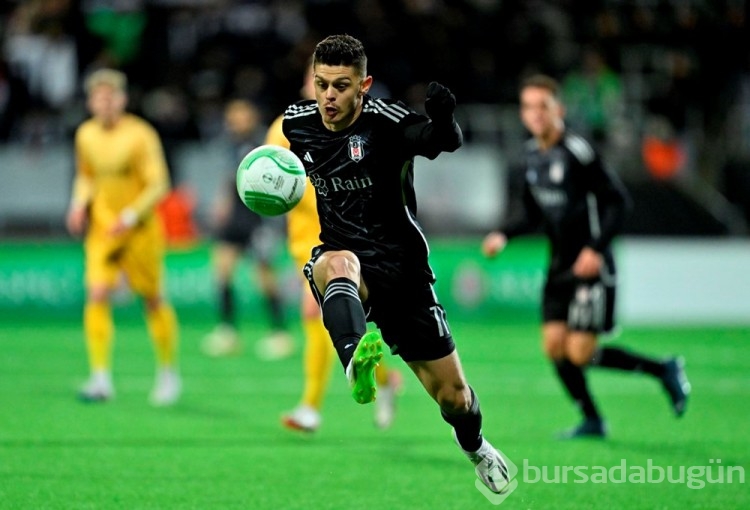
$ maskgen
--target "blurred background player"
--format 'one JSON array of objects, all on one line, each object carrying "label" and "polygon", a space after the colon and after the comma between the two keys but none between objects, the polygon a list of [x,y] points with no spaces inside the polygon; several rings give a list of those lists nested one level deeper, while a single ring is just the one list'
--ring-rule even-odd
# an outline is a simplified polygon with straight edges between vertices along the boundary
[{"label": "blurred background player", "polygon": [[288,331],[283,309],[283,301],[273,264],[273,260],[283,248],[284,219],[280,217],[263,217],[247,208],[237,194],[235,178],[236,167],[245,155],[263,142],[265,127],[262,123],[260,111],[252,102],[244,99],[234,99],[227,103],[224,110],[225,130],[232,148],[229,169],[214,206],[213,217],[216,241],[213,250],[212,257],[219,304],[219,322],[204,340],[202,347],[205,354],[216,357],[238,354],[242,347],[238,330],[237,297],[233,282],[236,268],[248,248],[253,255],[256,267],[255,278],[268,310],[271,333],[257,343],[257,354],[264,359],[279,359],[291,355],[294,349],[294,343]]},{"label": "blurred background player", "polygon": [[521,207],[498,230],[487,234],[482,245],[483,254],[491,258],[503,250],[509,238],[534,230],[539,225],[543,225],[551,247],[550,261],[544,287],[542,311],[543,321],[542,331],[544,351],[554,364],[558,376],[583,415],[581,424],[562,434],[563,439],[587,436],[604,437],[606,433],[604,422],[588,388],[584,370],[588,365],[648,374],[660,381],[670,398],[676,416],[683,415],[690,387],[683,371],[681,359],[655,360],[618,347],[598,345],[598,335],[614,330],[616,274],[611,242],[621,229],[630,198],[620,179],[608,169],[598,153],[586,139],[566,127],[564,120],[565,110],[560,98],[560,90],[558,82],[547,75],[533,75],[523,80],[520,90],[520,115],[522,123],[532,136],[526,147],[527,162]]},{"label": "blurred background player", "polygon": [[110,301],[112,292],[124,274],[130,288],[144,300],[148,330],[155,348],[157,367],[156,382],[149,399],[155,406],[172,405],[181,394],[181,380],[177,369],[178,325],[174,310],[162,295],[166,241],[161,221],[156,212],[157,205],[169,191],[170,181],[161,142],[155,129],[144,120],[125,111],[127,103],[127,78],[122,72],[110,69],[100,69],[90,74],[85,81],[88,108],[92,117],[80,124],[75,136],[76,174],[66,224],[72,235],[84,234],[86,301],[84,311],[84,326],[91,377],[79,393],[85,401],[107,401],[115,395],[112,378],[111,359],[114,331]]},{"label": "blurred background player", "polygon": [[[317,431],[321,423],[321,410],[325,393],[332,369],[335,353],[329,334],[324,325],[319,307],[304,277],[301,299],[301,310],[303,330],[305,337],[304,364],[304,387],[300,402],[297,407],[282,416],[282,424],[287,428],[309,432]],[[316,206],[314,187],[308,182],[303,198],[298,205],[286,214],[287,224],[288,248],[302,279],[302,269],[309,258],[313,247],[319,243],[320,226]],[[391,425],[395,416],[396,397],[401,387],[402,376],[396,369],[388,369],[382,360],[376,369],[376,379],[379,386],[378,398],[375,402],[375,424],[382,429]],[[282,114],[271,124],[264,143],[289,147],[289,143],[282,131]],[[300,92],[303,99],[315,99],[312,69],[310,66]]]}]

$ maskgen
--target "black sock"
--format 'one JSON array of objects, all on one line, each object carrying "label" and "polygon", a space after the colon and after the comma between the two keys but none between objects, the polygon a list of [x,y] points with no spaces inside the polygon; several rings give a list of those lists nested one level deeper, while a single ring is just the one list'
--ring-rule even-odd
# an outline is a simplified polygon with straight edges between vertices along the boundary
[{"label": "black sock", "polygon": [[482,443],[482,416],[478,398],[473,389],[469,387],[472,401],[467,413],[461,414],[450,414],[441,408],[441,414],[444,420],[454,428],[458,442],[465,451],[474,452],[478,450]]},{"label": "black sock", "polygon": [[367,331],[366,316],[358,294],[357,286],[353,281],[345,277],[341,277],[330,281],[327,287],[323,298],[322,311],[324,324],[328,331],[343,367],[346,368],[360,339]]},{"label": "black sock", "polygon": [[283,310],[282,300],[278,294],[274,292],[266,297],[266,303],[270,317],[270,324],[273,330],[278,331],[286,330],[286,322]]},{"label": "black sock", "polygon": [[658,361],[635,354],[616,347],[602,347],[597,351],[592,359],[591,365],[628,371],[644,372],[659,377],[663,376],[664,370],[664,364]]},{"label": "black sock", "polygon": [[587,386],[585,375],[582,368],[574,364],[567,359],[555,361],[555,367],[558,375],[568,392],[576,404],[587,419],[601,419]]},{"label": "black sock", "polygon": [[235,303],[233,287],[231,283],[225,283],[220,285],[219,290],[219,300],[220,306],[219,313],[220,321],[225,324],[235,326]]}]

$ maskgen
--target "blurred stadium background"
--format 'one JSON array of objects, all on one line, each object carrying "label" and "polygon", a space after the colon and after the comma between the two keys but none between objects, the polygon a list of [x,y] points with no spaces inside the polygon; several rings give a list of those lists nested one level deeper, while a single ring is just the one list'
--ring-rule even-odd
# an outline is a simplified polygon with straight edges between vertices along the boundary
[{"label": "blurred stadium background", "polygon": [[[635,205],[620,243],[623,251],[622,319],[750,322],[750,300],[741,299],[748,288],[747,238],[750,215],[750,57],[745,0],[681,1],[513,2],[478,0],[366,1],[323,0],[291,1],[149,0],[32,0],[3,2],[0,13],[1,52],[0,63],[0,233],[5,245],[13,241],[69,242],[63,227],[73,168],[71,140],[74,127],[86,116],[81,87],[82,77],[95,66],[110,65],[126,70],[131,80],[131,109],[153,122],[164,139],[176,191],[164,208],[175,241],[199,242],[206,240],[209,207],[218,185],[233,169],[223,130],[222,108],[228,97],[248,97],[260,107],[267,123],[297,97],[302,70],[315,43],[328,32],[349,32],[364,40],[378,94],[396,96],[421,110],[425,83],[435,78],[451,86],[459,99],[458,117],[467,135],[464,149],[433,162],[419,161],[420,218],[432,239],[477,239],[505,215],[521,159],[520,145],[525,134],[517,119],[516,88],[519,75],[534,69],[550,73],[563,82],[570,124],[594,139],[633,194]],[[0,269],[3,286],[0,308],[35,300],[35,282],[62,277],[63,271],[45,275],[4,262]],[[505,297],[486,293],[469,299],[503,307]],[[466,256],[476,255],[470,242]]]},{"label": "blurred stadium background", "polygon": [[[516,86],[520,75],[533,69],[551,74],[562,82],[571,125],[593,138],[632,193],[635,206],[617,246],[620,269],[619,319],[633,344],[661,353],[682,348],[705,361],[718,354],[716,364],[703,366],[705,378],[722,372],[728,377],[708,391],[718,407],[704,410],[734,409],[728,419],[747,423],[746,367],[750,319],[750,44],[746,0],[602,0],[596,1],[396,0],[4,0],[0,5],[0,314],[1,399],[6,410],[21,403],[20,394],[33,397],[23,416],[32,422],[45,415],[49,401],[63,417],[63,426],[27,429],[22,418],[0,417],[0,449],[15,459],[0,472],[18,485],[0,486],[12,508],[135,508],[136,489],[120,487],[121,504],[95,505],[100,494],[82,491],[89,506],[61,503],[55,493],[76,500],[63,475],[46,493],[23,492],[39,477],[60,474],[54,469],[26,472],[37,454],[64,473],[72,456],[59,457],[55,445],[67,451],[78,446],[65,425],[83,418],[66,409],[78,378],[84,375],[84,356],[78,321],[83,297],[80,243],[65,234],[64,221],[73,173],[72,132],[86,114],[81,87],[85,73],[102,64],[125,70],[130,78],[130,109],[150,120],[163,136],[175,190],[162,209],[174,243],[168,259],[169,293],[183,322],[185,360],[204,375],[194,383],[198,400],[210,401],[209,376],[221,380],[221,371],[198,355],[199,338],[211,325],[215,306],[209,260],[208,214],[217,187],[234,168],[223,132],[224,101],[237,96],[254,100],[268,123],[297,97],[304,65],[318,39],[333,32],[348,32],[365,42],[378,95],[393,96],[421,110],[426,84],[435,79],[451,87],[459,101],[457,117],[466,133],[466,146],[433,162],[417,161],[420,218],[432,243],[439,293],[458,328],[483,338],[489,330],[521,337],[528,347],[510,349],[512,360],[539,365],[511,377],[548,377],[532,415],[511,430],[532,431],[550,406],[567,409],[536,348],[536,316],[545,242],[533,237],[516,243],[498,261],[483,261],[478,252],[480,237],[507,213],[521,161],[521,143],[525,135],[517,117]],[[230,382],[248,376],[237,363],[222,375],[226,400],[170,423],[178,434],[195,426],[206,437],[212,430],[200,412],[219,416],[221,439],[206,443],[220,449],[252,439],[234,435],[242,419],[261,428],[263,441],[282,441],[274,428],[279,410],[266,401],[261,409],[274,415],[265,423],[252,414],[231,416],[229,396],[246,400],[247,387]],[[735,452],[734,462],[750,466],[748,441],[739,441],[738,428],[711,423],[682,438],[701,461]],[[178,477],[164,484],[164,508],[240,507],[231,496],[183,501]],[[123,402],[123,409],[153,427],[137,431],[152,440],[123,439],[125,448],[170,447],[154,415],[140,416],[141,402]],[[686,508],[747,508],[738,491],[699,507],[673,490],[661,500],[637,508],[666,508],[673,501]],[[479,338],[475,347],[467,344],[467,363],[479,373],[478,385],[492,387],[492,369],[482,364],[497,353]],[[252,284],[241,290],[249,334],[261,334],[255,321],[262,309]],[[657,427],[643,451],[668,443],[666,462],[679,462],[680,441]],[[280,261],[287,288],[290,316],[296,313],[297,276],[284,255]],[[289,495],[242,508],[341,508],[335,504],[304,506]],[[529,440],[521,445],[563,464],[583,452],[541,447]],[[435,425],[425,410],[397,443],[400,447]],[[529,404],[513,390],[488,391],[488,399],[520,408]],[[563,508],[586,508],[586,498],[565,502],[550,491],[535,501]],[[126,324],[134,305],[126,294],[120,298],[127,336],[142,336],[136,321]],[[85,411],[93,427],[116,427],[125,417],[112,414],[96,417]],[[131,345],[122,355],[142,363],[142,379],[149,377],[148,356]],[[338,443],[330,438],[312,453],[317,463],[326,463]],[[622,416],[640,408],[635,389],[625,391]],[[278,382],[276,369],[245,359],[253,371]],[[697,431],[718,429],[724,436],[706,447]],[[597,502],[620,508],[629,497],[609,495]],[[292,406],[296,386],[287,382],[279,397]],[[603,392],[621,396],[622,382],[603,382]],[[299,377],[299,359],[278,367]],[[48,385],[31,383],[40,372],[49,373]],[[434,455],[443,455],[442,438],[436,431]],[[84,436],[108,445],[105,433]],[[441,507],[445,493],[437,491],[432,506]],[[99,458],[117,465],[127,455]],[[331,398],[347,406],[340,387]],[[285,455],[294,455],[298,444],[286,444]],[[345,424],[349,413],[342,409],[335,418]],[[47,349],[59,364],[45,365]],[[76,470],[92,469],[79,458]],[[633,453],[614,449],[610,458]],[[47,339],[66,336],[50,348]],[[406,508],[422,507],[410,499]],[[153,501],[142,508],[161,508]],[[715,351],[703,344],[716,341]]]}]

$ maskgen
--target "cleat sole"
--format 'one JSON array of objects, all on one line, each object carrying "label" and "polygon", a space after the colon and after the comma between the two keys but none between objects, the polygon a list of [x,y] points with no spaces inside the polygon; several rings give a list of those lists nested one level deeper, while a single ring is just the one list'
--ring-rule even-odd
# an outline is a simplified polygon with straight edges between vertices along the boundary
[{"label": "cleat sole", "polygon": [[354,370],[354,379],[352,387],[352,395],[355,401],[361,404],[373,402],[376,398],[377,386],[375,375],[375,368],[383,357],[383,343],[379,334],[375,332],[370,332],[363,336],[356,348],[352,359]]}]

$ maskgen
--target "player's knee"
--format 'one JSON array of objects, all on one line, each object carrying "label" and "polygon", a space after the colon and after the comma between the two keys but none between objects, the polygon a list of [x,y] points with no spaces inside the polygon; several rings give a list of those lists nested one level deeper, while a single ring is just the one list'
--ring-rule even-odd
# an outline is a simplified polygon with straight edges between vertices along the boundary
[{"label": "player's knee", "polygon": [[446,385],[438,391],[436,398],[438,404],[442,410],[450,414],[463,414],[469,411],[471,404],[471,393],[467,385]]},{"label": "player's knee", "polygon": [[593,355],[593,351],[587,347],[582,346],[578,345],[570,345],[566,351],[566,356],[569,361],[573,364],[577,366],[583,366],[587,365],[590,361]]},{"label": "player's knee", "polygon": [[542,349],[546,357],[551,360],[556,361],[564,359],[566,355],[564,338],[554,337],[548,337],[550,338],[545,338],[542,344]]},{"label": "player's knee", "polygon": [[316,269],[324,269],[327,282],[335,278],[344,277],[351,279],[358,283],[360,275],[360,266],[359,261],[353,253],[348,251],[339,251],[337,252],[328,252],[327,257],[322,257],[316,265]]}]

